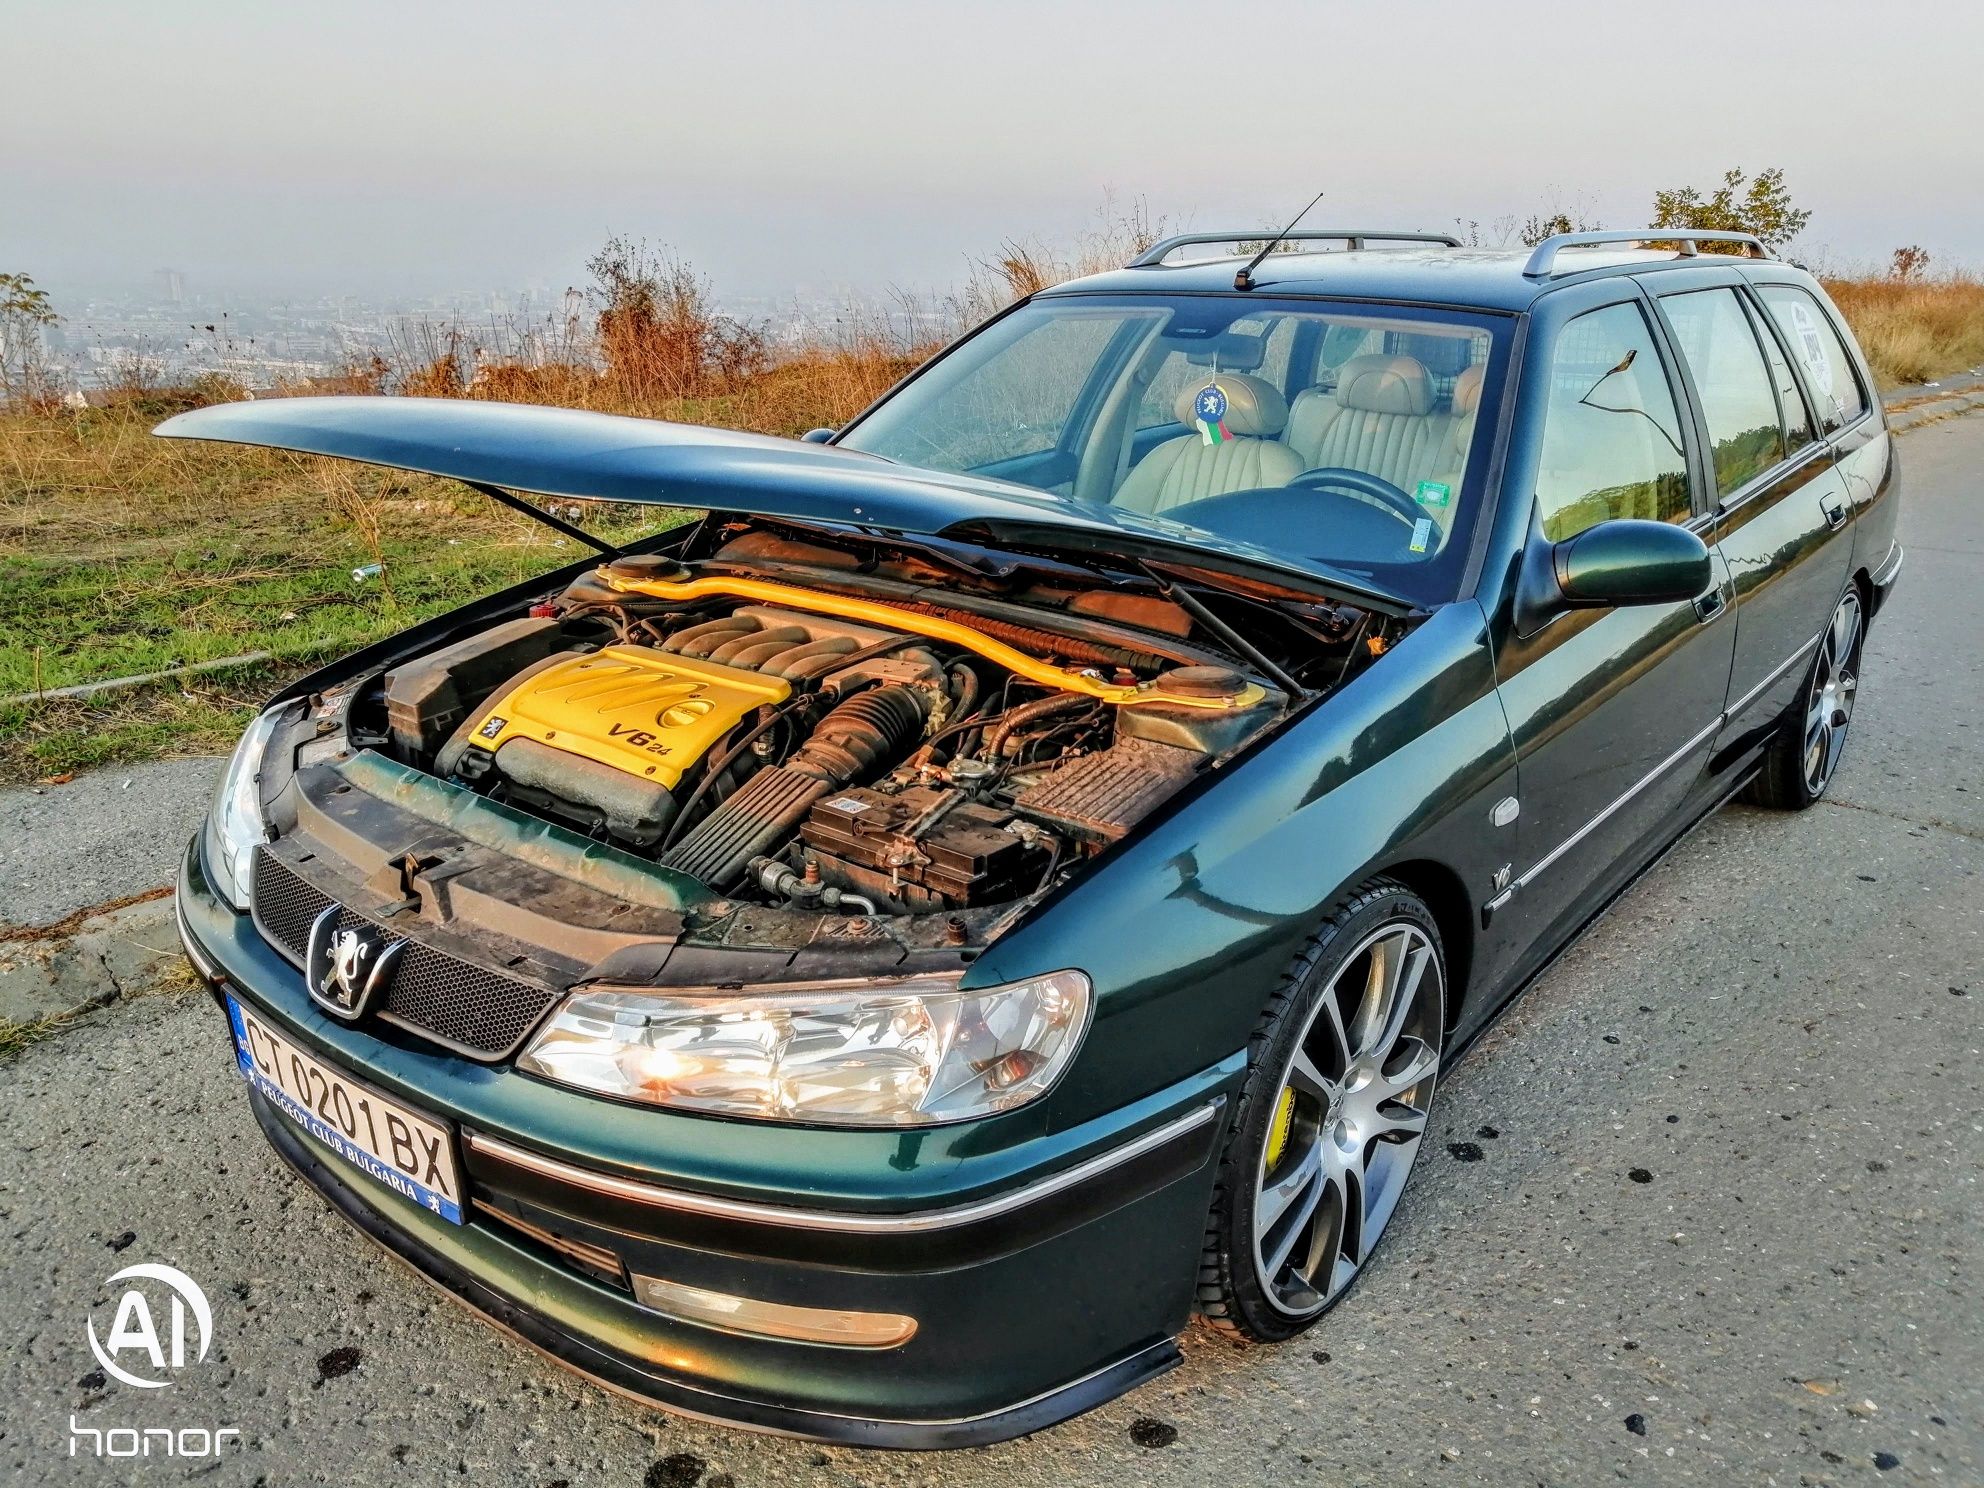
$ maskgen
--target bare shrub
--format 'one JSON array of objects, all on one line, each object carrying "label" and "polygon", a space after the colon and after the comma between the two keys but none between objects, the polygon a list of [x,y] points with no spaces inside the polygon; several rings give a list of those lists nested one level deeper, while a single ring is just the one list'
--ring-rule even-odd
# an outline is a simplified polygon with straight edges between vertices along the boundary
[{"label": "bare shrub", "polygon": [[646,243],[616,236],[587,262],[594,281],[591,298],[599,305],[595,334],[598,353],[619,397],[636,404],[728,392],[763,371],[770,358],[765,332],[715,310],[708,281],[671,254],[650,249]]},{"label": "bare shrub", "polygon": [[1893,250],[1890,265],[1890,277],[1903,281],[1920,279],[1926,272],[1930,262],[1930,252],[1919,245],[1906,245]]}]

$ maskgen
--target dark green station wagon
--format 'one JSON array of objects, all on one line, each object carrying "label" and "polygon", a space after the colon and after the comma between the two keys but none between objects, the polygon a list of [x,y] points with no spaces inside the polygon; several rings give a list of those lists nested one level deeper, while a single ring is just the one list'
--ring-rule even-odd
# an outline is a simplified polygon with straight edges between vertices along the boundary
[{"label": "dark green station wagon", "polygon": [[[570,569],[470,605],[332,665],[281,694],[242,739],[179,887],[185,949],[224,1011],[255,1115],[278,1152],[356,1226],[506,1330],[618,1391],[718,1421],[864,1446],[945,1447],[1007,1439],[1089,1409],[1170,1367],[1194,1312],[1243,1340],[1282,1341],[1310,1328],[1359,1275],[1399,1205],[1446,1061],[1679,834],[1734,793],[1795,810],[1826,791],[1850,726],[1865,629],[1897,579],[1897,463],[1865,363],[1815,280],[1738,234],[1570,233],[1523,257],[1406,233],[1301,232],[1243,265],[1209,234],[1166,241],[1128,267],[1033,295],[943,352],[844,429],[794,441],[543,408],[413,399],[273,399],[182,414],[159,433],[318,453],[456,478],[598,550]],[[613,549],[517,494],[692,508],[701,519]]]}]

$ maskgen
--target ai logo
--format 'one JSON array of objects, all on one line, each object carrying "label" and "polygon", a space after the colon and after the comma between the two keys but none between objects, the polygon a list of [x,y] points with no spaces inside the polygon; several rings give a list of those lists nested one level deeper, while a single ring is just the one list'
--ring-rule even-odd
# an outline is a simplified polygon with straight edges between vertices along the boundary
[{"label": "ai logo", "polygon": [[[150,1390],[171,1383],[170,1372],[204,1360],[214,1327],[210,1305],[201,1287],[177,1268],[157,1263],[139,1263],[122,1269],[109,1278],[109,1284],[128,1283],[117,1303],[107,1334],[101,1337],[93,1312],[87,1319],[87,1335],[91,1350],[107,1375],[127,1385]],[[120,1458],[160,1456],[203,1458],[221,1456],[230,1436],[241,1447],[241,1430],[231,1427],[201,1427],[81,1425],[72,1411],[69,1417],[69,1455]]]},{"label": "ai logo", "polygon": [[[139,1263],[122,1269],[109,1278],[111,1284],[128,1281],[162,1283],[164,1294],[154,1287],[150,1295],[136,1284],[127,1287],[119,1300],[106,1338],[100,1339],[94,1314],[88,1318],[88,1340],[96,1358],[109,1376],[137,1388],[159,1388],[171,1382],[169,1372],[204,1359],[212,1336],[212,1311],[201,1287],[177,1268],[157,1263]],[[162,1312],[153,1310],[153,1297],[168,1304]]]}]

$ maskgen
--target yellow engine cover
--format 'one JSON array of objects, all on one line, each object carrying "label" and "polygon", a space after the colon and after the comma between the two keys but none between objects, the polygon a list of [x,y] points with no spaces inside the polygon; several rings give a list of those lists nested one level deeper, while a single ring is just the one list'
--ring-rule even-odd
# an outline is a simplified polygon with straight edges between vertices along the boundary
[{"label": "yellow engine cover", "polygon": [[754,709],[786,700],[791,687],[782,679],[650,649],[618,646],[560,660],[526,677],[488,706],[474,742],[494,751],[510,739],[523,737],[673,786],[683,773]]}]

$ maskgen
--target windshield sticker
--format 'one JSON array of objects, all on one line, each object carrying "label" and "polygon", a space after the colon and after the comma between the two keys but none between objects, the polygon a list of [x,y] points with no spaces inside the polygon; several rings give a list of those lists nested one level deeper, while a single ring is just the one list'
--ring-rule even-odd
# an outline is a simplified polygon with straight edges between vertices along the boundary
[{"label": "windshield sticker", "polygon": [[1231,437],[1223,421],[1229,406],[1225,393],[1215,382],[1202,388],[1196,396],[1194,406],[1196,427],[1204,444],[1208,446],[1218,445]]},{"label": "windshield sticker", "polygon": [[1816,390],[1825,397],[1831,398],[1834,390],[1833,368],[1817,321],[1810,309],[1796,300],[1790,300],[1788,307],[1793,331],[1797,339],[1802,360]]},{"label": "windshield sticker", "polygon": [[1447,507],[1450,503],[1451,489],[1447,484],[1430,481],[1420,481],[1417,485],[1414,498],[1417,503],[1423,506]]},{"label": "windshield sticker", "polygon": [[1422,554],[1426,552],[1434,527],[1433,521],[1427,517],[1421,517],[1415,524],[1409,549],[1412,554]]}]

